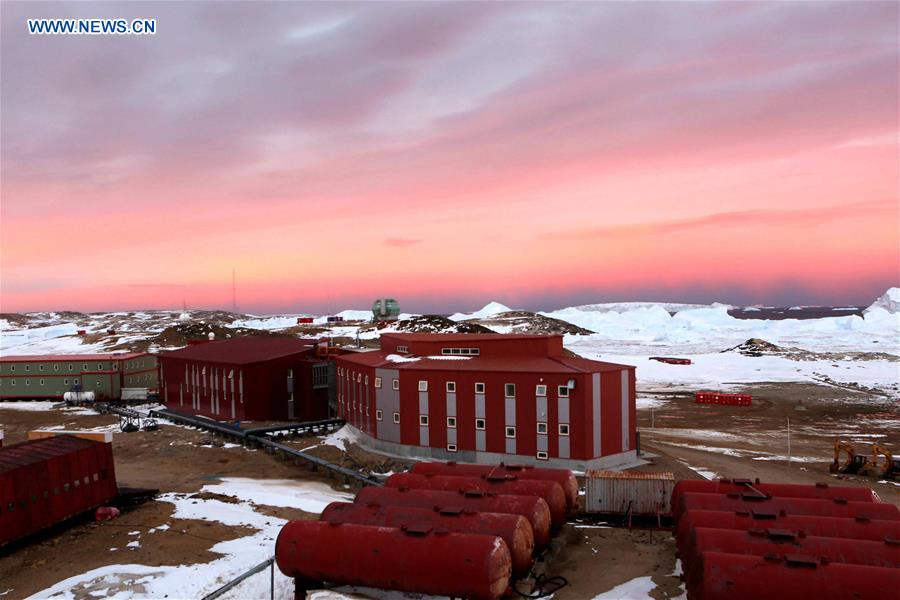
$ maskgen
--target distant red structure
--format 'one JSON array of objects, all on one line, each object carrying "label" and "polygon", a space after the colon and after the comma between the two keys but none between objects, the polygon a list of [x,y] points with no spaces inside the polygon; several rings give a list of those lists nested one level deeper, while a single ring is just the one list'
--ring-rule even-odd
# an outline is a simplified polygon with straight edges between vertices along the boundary
[{"label": "distant red structure", "polygon": [[669,364],[680,365],[692,365],[692,360],[687,358],[665,357],[660,357],[649,357],[649,360],[653,360]]},{"label": "distant red structure", "polygon": [[111,501],[118,495],[111,444],[64,435],[27,441],[0,448],[0,540],[0,546],[32,534]]},{"label": "distant red structure", "polygon": [[298,317],[296,321],[297,324],[311,324],[315,321],[313,317]]},{"label": "distant red structure", "polygon": [[752,405],[752,395],[748,394],[735,394],[711,392],[697,392],[695,395],[695,403],[704,404],[729,405],[736,406],[748,406]]}]

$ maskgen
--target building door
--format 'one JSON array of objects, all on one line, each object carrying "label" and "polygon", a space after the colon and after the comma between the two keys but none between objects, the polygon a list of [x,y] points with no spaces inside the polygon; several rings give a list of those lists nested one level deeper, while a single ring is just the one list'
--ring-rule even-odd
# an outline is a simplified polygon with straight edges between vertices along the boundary
[{"label": "building door", "polygon": [[289,369],[287,377],[287,390],[288,394],[287,407],[287,411],[288,419],[291,420],[295,418],[294,395],[294,386],[293,369]]}]

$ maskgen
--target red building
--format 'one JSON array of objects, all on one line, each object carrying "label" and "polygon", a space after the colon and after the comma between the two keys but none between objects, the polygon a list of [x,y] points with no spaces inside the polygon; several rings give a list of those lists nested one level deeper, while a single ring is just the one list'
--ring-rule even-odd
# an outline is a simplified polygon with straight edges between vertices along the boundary
[{"label": "red building", "polygon": [[204,343],[160,354],[160,389],[163,402],[171,409],[226,420],[317,420],[329,417],[329,381],[333,381],[333,364],[317,352],[317,341],[286,337],[254,336]]},{"label": "red building", "polygon": [[635,425],[635,367],[583,359],[565,354],[562,335],[444,334],[407,334],[391,333],[380,336],[381,350],[337,356],[337,413],[361,433],[362,442],[377,450],[396,455],[470,462],[492,462],[529,459],[577,469],[618,467],[636,462]]}]

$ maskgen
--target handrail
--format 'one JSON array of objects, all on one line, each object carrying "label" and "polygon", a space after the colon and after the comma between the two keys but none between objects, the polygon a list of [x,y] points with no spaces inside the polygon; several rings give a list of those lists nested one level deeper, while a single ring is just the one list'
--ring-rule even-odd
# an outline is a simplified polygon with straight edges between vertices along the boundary
[{"label": "handrail", "polygon": [[271,568],[270,579],[270,600],[274,600],[274,566],[275,558],[272,557],[236,577],[217,589],[211,593],[203,597],[202,600],[213,600],[221,596],[248,578],[268,568]]}]

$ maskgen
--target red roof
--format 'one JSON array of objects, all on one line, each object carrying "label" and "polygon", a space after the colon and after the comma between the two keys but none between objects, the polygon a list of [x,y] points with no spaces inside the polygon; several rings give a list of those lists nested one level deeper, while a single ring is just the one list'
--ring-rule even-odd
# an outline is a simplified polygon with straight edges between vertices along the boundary
[{"label": "red roof", "polygon": [[71,453],[103,442],[66,435],[30,440],[7,446],[0,447],[0,474],[14,469],[41,462],[53,457],[63,456]]},{"label": "red roof", "polygon": [[393,353],[374,351],[340,356],[338,360],[371,367],[404,370],[486,371],[549,373],[589,373],[635,369],[631,366],[573,357],[541,357],[523,356],[501,357],[480,356],[464,357],[446,357],[442,356],[426,357],[393,354],[401,360],[390,360],[385,358]]},{"label": "red roof", "polygon": [[512,334],[490,333],[420,333],[384,332],[380,337],[388,337],[413,342],[429,342],[480,341],[502,341],[534,339],[545,339],[549,337],[559,337],[561,334]]},{"label": "red roof", "polygon": [[231,364],[249,364],[271,360],[297,354],[307,353],[317,344],[317,340],[292,337],[262,336],[246,336],[225,340],[208,342],[172,351],[162,352],[160,357],[213,362]]},{"label": "red roof", "polygon": [[148,353],[131,353],[126,352],[122,353],[88,354],[69,354],[47,355],[28,355],[6,356],[0,357],[0,362],[28,362],[75,361],[126,360],[148,355]]}]

